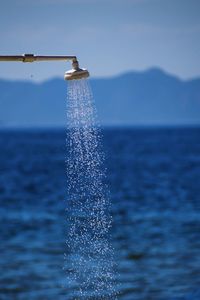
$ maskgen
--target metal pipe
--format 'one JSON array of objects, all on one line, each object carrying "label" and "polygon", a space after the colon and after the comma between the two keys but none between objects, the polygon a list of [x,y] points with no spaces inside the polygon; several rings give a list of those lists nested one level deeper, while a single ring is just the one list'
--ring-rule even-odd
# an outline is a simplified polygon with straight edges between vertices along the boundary
[{"label": "metal pipe", "polygon": [[71,60],[74,62],[78,61],[77,60],[76,56],[36,56],[33,54],[25,54],[21,55],[0,55],[0,61],[15,61],[26,62],[43,61],[61,61],[65,60],[67,61]]}]

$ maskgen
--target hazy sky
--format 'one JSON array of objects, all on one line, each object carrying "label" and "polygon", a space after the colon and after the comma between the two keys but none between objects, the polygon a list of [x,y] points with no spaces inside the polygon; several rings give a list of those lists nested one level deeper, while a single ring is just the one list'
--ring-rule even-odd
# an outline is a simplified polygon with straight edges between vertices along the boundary
[{"label": "hazy sky", "polygon": [[[0,0],[0,54],[21,54],[25,53],[61,55],[78,55],[81,66],[86,67],[90,70],[92,76],[112,76],[130,70],[142,70],[154,66],[160,67],[171,73],[176,74],[182,78],[188,78],[200,76],[200,0],[194,0],[36,0],[32,1],[26,0]],[[42,80],[56,76],[63,76],[64,72],[70,67],[70,63],[44,62],[31,64],[13,63],[0,63],[0,78],[25,79]]]}]

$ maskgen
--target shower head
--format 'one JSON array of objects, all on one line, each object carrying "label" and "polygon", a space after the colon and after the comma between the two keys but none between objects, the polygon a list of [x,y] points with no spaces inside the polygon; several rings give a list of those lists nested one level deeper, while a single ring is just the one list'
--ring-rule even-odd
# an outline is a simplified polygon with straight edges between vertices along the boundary
[{"label": "shower head", "polygon": [[78,69],[72,69],[66,72],[65,71],[64,79],[67,80],[74,80],[81,79],[89,77],[89,73],[88,70],[84,69],[80,69],[80,68]]},{"label": "shower head", "polygon": [[77,60],[73,60],[72,65],[73,68],[70,70],[66,72],[65,71],[64,79],[67,80],[74,80],[81,79],[89,77],[89,73],[87,69],[83,69],[79,68],[79,64]]},{"label": "shower head", "polygon": [[68,80],[80,79],[89,77],[89,73],[88,70],[79,68],[79,64],[77,60],[76,56],[36,56],[33,54],[24,54],[22,55],[0,55],[0,62],[3,61],[20,61],[26,63],[26,62],[43,61],[55,61],[53,60],[59,61],[64,60],[68,61],[71,60],[72,62],[72,69],[66,72],[63,79]]}]

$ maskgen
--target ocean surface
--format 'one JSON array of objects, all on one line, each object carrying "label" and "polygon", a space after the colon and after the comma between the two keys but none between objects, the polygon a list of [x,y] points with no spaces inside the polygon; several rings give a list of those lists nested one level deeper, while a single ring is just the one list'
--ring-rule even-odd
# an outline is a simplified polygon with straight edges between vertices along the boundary
[{"label": "ocean surface", "polygon": [[[152,128],[124,129],[103,129],[104,145],[106,155],[107,177],[112,205],[113,226],[112,231],[112,242],[115,249],[116,273],[116,281],[120,293],[119,300],[177,300],[200,299],[200,128],[176,128],[156,129]],[[70,300],[70,291],[65,288],[65,274],[63,270],[66,233],[66,190],[67,184],[65,160],[66,156],[65,138],[66,134],[64,130],[34,130],[18,131],[0,130],[0,300]]]}]

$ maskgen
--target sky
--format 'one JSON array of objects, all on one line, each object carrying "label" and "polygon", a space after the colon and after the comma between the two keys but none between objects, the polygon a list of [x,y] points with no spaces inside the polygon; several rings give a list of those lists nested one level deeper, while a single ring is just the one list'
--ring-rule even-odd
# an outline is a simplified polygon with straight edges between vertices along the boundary
[{"label": "sky", "polygon": [[[0,55],[19,55],[25,53],[32,53],[40,55],[76,55],[79,60],[81,67],[87,67],[93,77],[103,77],[114,76],[132,70],[140,71],[153,67],[159,67],[170,73],[185,79],[200,77],[200,0],[194,0],[36,0],[32,1],[26,0],[0,0]],[[0,62],[0,79],[12,79],[41,81],[56,77],[62,77],[65,71],[71,67],[69,62],[47,62],[27,64],[16,62],[8,63]]]}]

